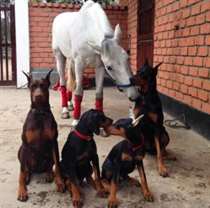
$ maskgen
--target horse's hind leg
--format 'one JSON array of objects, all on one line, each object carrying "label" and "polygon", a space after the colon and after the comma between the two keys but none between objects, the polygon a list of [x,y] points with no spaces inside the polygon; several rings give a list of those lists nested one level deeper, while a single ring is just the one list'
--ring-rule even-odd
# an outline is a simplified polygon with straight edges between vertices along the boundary
[{"label": "horse's hind leg", "polygon": [[61,94],[62,108],[62,115],[61,117],[65,119],[71,117],[69,116],[68,107],[68,103],[66,87],[65,74],[65,69],[66,59],[62,53],[61,53],[60,49],[55,49],[54,52],[56,60],[57,72],[58,70],[60,81],[60,90]]},{"label": "horse's hind leg", "polygon": [[100,66],[96,68],[95,76],[96,88],[96,93],[95,108],[98,110],[103,111],[103,89],[104,73],[105,73],[104,68],[103,66]]}]

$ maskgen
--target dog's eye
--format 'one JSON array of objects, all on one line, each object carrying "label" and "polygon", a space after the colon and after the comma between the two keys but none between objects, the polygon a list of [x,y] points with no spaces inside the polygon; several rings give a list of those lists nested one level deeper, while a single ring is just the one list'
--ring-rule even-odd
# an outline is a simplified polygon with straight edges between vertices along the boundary
[{"label": "dog's eye", "polygon": [[112,71],[113,70],[111,66],[106,66],[106,69],[110,71]]}]

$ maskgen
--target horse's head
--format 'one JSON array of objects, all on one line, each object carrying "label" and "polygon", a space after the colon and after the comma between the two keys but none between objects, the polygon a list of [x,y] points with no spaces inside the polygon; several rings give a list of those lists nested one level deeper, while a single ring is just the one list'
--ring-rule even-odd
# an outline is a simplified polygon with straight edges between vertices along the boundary
[{"label": "horse's head", "polygon": [[109,76],[113,79],[117,86],[119,90],[124,91],[128,92],[127,93],[128,98],[133,101],[134,100],[138,97],[138,93],[136,89],[131,83],[130,79],[132,76],[128,60],[128,55],[124,49],[119,45],[119,42],[121,34],[121,30],[119,25],[118,24],[115,28],[114,35],[113,37],[105,37],[100,47],[95,47],[93,46],[95,50],[98,54],[100,54],[102,62],[104,63],[105,69]]}]

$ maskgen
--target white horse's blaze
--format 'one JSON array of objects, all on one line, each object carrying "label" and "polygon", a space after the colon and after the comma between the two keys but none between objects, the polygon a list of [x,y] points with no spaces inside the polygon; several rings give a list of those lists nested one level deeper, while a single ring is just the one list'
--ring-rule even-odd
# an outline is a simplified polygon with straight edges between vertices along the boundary
[{"label": "white horse's blaze", "polygon": [[[90,66],[96,68],[96,96],[102,98],[103,94],[103,88],[104,66],[113,68],[109,72],[111,77],[115,80],[117,85],[128,85],[130,82],[131,73],[128,62],[128,56],[126,52],[119,44],[121,33],[119,25],[116,26],[114,32],[109,21],[105,13],[99,4],[90,0],[83,4],[83,5],[78,12],[67,12],[59,14],[53,21],[52,36],[52,47],[55,55],[57,67],[60,77],[60,83],[65,84],[64,70],[66,58],[69,58],[74,65],[76,84],[75,94],[81,96],[83,95],[82,80],[82,75],[85,67]],[[139,95],[135,89],[136,88],[130,86],[126,88],[127,94],[130,99],[134,99]]]}]

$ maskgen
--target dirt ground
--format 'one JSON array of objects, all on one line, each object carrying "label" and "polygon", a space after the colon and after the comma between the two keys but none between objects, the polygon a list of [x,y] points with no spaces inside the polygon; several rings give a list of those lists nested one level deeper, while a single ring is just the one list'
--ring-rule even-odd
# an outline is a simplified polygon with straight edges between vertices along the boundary
[{"label": "dirt ground", "polygon": [[[191,130],[177,129],[168,128],[169,134],[171,138],[171,142],[168,148],[171,153],[177,156],[178,161],[171,161],[166,163],[170,171],[170,178],[163,178],[158,175],[156,168],[155,158],[150,156],[146,156],[144,163],[149,186],[154,196],[155,200],[153,203],[145,202],[139,187],[129,187],[125,185],[121,187],[118,193],[121,208],[178,208],[210,208],[210,143],[206,140]],[[61,194],[56,192],[54,183],[46,185],[43,181],[43,175],[33,177],[31,183],[28,187],[29,195],[29,200],[25,203],[16,201],[16,197],[19,167],[19,163],[17,159],[17,152],[21,142],[20,136],[25,118],[30,106],[30,99],[28,90],[19,90],[12,88],[0,88],[0,170],[0,208],[36,208],[40,207],[47,208],[72,208],[70,194],[68,193]],[[127,117],[129,104],[126,97],[115,89],[110,88],[106,88],[104,105],[106,114],[115,119]],[[59,129],[59,144],[61,149],[65,141],[70,130],[70,120],[64,120],[60,119],[59,96],[58,92],[51,91],[50,93],[52,110],[57,121]],[[108,200],[95,197],[95,191],[90,187],[85,185],[83,189],[85,193],[85,208],[105,208]],[[118,142],[120,138],[114,137],[105,138],[99,137],[95,137],[101,164],[113,145]],[[94,103],[94,90],[90,90],[85,92],[83,104],[83,111],[93,107]],[[134,171],[133,176],[138,177],[138,173]],[[165,118],[170,118],[167,114]]]}]

